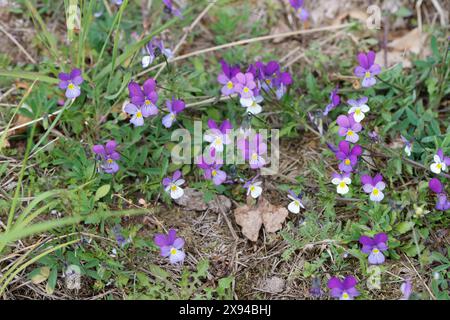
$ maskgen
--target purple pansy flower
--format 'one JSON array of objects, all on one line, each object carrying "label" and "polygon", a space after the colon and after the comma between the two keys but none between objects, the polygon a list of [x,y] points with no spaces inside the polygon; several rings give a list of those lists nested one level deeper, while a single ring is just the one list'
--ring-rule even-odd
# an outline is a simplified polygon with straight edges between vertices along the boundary
[{"label": "purple pansy flower", "polygon": [[340,103],[340,97],[338,94],[338,88],[336,88],[331,92],[330,97],[330,102],[326,107],[323,113],[324,116],[328,115],[329,112],[337,107]]},{"label": "purple pansy flower", "polygon": [[288,210],[293,213],[296,214],[297,214],[300,212],[300,208],[305,208],[302,202],[302,195],[300,194],[295,194],[292,190],[288,190],[288,198],[293,201],[288,205]]},{"label": "purple pansy flower", "polygon": [[223,152],[224,145],[228,145],[231,141],[230,137],[230,133],[232,128],[232,124],[229,120],[225,120],[221,123],[220,128],[217,124],[213,119],[208,119],[208,125],[209,129],[205,135],[204,140],[210,143],[211,151]]},{"label": "purple pansy flower", "polygon": [[220,73],[217,79],[219,83],[223,85],[222,90],[221,88],[221,93],[226,96],[233,94],[235,91],[234,84],[232,80],[240,71],[240,69],[238,65],[232,66],[228,64],[227,64],[225,60],[221,60],[220,62],[222,66],[222,73]]},{"label": "purple pansy flower", "polygon": [[342,161],[339,165],[339,169],[344,172],[351,172],[356,165],[358,160],[358,156],[362,155],[362,149],[360,145],[356,145],[351,149],[349,141],[341,141],[338,146],[338,150],[335,154],[337,159]]},{"label": "purple pansy flower", "polygon": [[286,92],[289,85],[292,84],[292,78],[289,72],[282,72],[278,71],[275,75],[272,81],[274,87],[275,87],[276,91],[275,91],[277,99],[280,100]]},{"label": "purple pansy flower", "polygon": [[185,256],[184,250],[182,250],[185,242],[181,237],[177,237],[175,229],[170,229],[167,235],[163,234],[156,234],[154,238],[154,242],[160,249],[161,256],[165,257],[169,257],[170,263],[175,264],[179,262],[183,263]]},{"label": "purple pansy flower", "polygon": [[120,154],[116,150],[117,144],[115,140],[110,140],[104,145],[106,146],[100,145],[94,145],[92,150],[97,156],[97,160],[101,161],[99,169],[106,173],[110,174],[114,174],[119,170],[119,166],[116,161],[120,159]]},{"label": "purple pansy flower", "polygon": [[253,177],[255,178],[249,180],[245,183],[243,187],[246,189],[247,189],[247,196],[249,195],[253,198],[255,199],[259,197],[262,193],[263,190],[261,186],[262,182],[261,181],[257,181],[255,180],[259,177],[257,176]]},{"label": "purple pansy flower", "polygon": [[337,298],[341,300],[353,300],[353,298],[359,295],[358,291],[355,287],[357,283],[356,277],[349,275],[342,281],[336,277],[332,277],[328,282],[328,288],[331,289],[330,293],[332,297]]},{"label": "purple pansy flower", "polygon": [[236,75],[233,79],[234,86],[235,88],[235,92],[239,93],[242,98],[249,98],[253,97],[254,93],[253,91],[256,87],[256,84],[254,80],[254,76],[253,74],[249,72],[245,73],[240,72],[236,74]]},{"label": "purple pansy flower", "polygon": [[297,15],[302,22],[307,20],[307,19],[309,15],[308,11],[305,9],[304,8],[304,1],[302,0],[290,0],[290,3],[292,7],[296,10]]},{"label": "purple pansy flower", "polygon": [[165,4],[164,11],[165,13],[171,14],[178,17],[183,18],[183,17],[180,10],[176,9],[173,5],[172,0],[163,0],[164,6]]},{"label": "purple pansy flower", "polygon": [[173,53],[171,49],[165,48],[164,44],[161,38],[153,37],[150,42],[148,42],[144,49],[145,54],[142,59],[142,67],[145,68],[152,64],[155,58],[159,56],[161,54],[165,56],[167,60],[171,59],[173,57]]},{"label": "purple pansy flower", "polygon": [[166,102],[166,106],[169,112],[169,114],[168,114],[162,118],[162,123],[166,128],[170,128],[176,119],[177,114],[178,114],[183,110],[185,109],[185,102],[182,100],[178,100],[173,97],[172,100],[167,100]]},{"label": "purple pansy flower", "polygon": [[120,225],[115,225],[112,230],[118,245],[123,248],[125,245],[131,242],[131,237],[129,237],[126,239],[122,234]]},{"label": "purple pansy flower", "polygon": [[447,166],[450,166],[450,157],[445,156],[442,149],[440,148],[434,156],[433,160],[435,161],[430,165],[430,169],[433,173],[440,174],[442,170],[443,172],[447,171]]},{"label": "purple pansy flower", "polygon": [[156,91],[156,81],[151,78],[144,82],[142,90],[137,82],[130,82],[128,86],[131,103],[127,103],[124,107],[123,111],[132,116],[130,122],[137,126],[142,126],[144,123],[144,118],[158,114],[158,109],[155,105],[158,99],[158,95]]},{"label": "purple pansy flower", "polygon": [[83,82],[84,81],[82,76],[81,75],[81,70],[77,68],[75,68],[69,73],[71,74],[61,72],[58,76],[60,80],[59,84],[59,88],[64,90],[65,88],[65,96],[70,99],[74,99],[79,96],[81,92],[79,87]]},{"label": "purple pansy flower", "polygon": [[443,186],[439,179],[435,178],[434,178],[429,181],[429,187],[433,192],[437,194],[438,199],[435,207],[436,209],[441,211],[445,211],[450,209],[450,202],[446,194]]},{"label": "purple pansy flower", "polygon": [[262,156],[267,153],[267,145],[264,141],[264,137],[260,134],[256,134],[251,137],[241,138],[238,139],[237,144],[238,148],[241,150],[243,158],[249,161],[250,168],[255,169],[261,168],[266,164],[266,160]]},{"label": "purple pansy flower", "polygon": [[381,72],[381,68],[379,65],[374,63],[375,59],[375,54],[373,51],[369,51],[367,54],[363,53],[359,53],[357,57],[360,65],[355,68],[354,73],[358,78],[363,78],[362,83],[362,87],[370,87],[376,84],[375,76]]},{"label": "purple pansy flower", "polygon": [[345,115],[341,115],[337,118],[336,122],[339,126],[339,129],[338,134],[341,136],[345,136],[345,140],[350,142],[355,143],[359,140],[359,136],[360,135],[356,134],[362,130],[362,125],[354,120],[353,114],[351,114],[347,116]]},{"label": "purple pansy flower", "polygon": [[368,105],[367,106],[368,98],[366,97],[360,97],[362,98],[355,100],[350,98],[347,102],[351,107],[348,112],[349,114],[353,114],[353,117],[355,121],[359,123],[360,122],[365,118],[365,113],[366,113],[371,110],[370,109]]},{"label": "purple pansy flower", "polygon": [[370,264],[380,264],[384,263],[385,259],[384,255],[382,252],[387,250],[388,248],[387,242],[388,238],[387,234],[383,233],[377,233],[373,238],[368,236],[361,236],[359,241],[363,246],[361,250],[364,254],[369,254],[368,260]]},{"label": "purple pansy flower", "polygon": [[227,176],[226,172],[225,172],[219,169],[222,167],[222,164],[212,163],[210,164],[202,157],[197,165],[198,167],[202,169],[204,173],[204,177],[208,180],[212,180],[215,185],[220,185],[226,181]]},{"label": "purple pansy flower", "polygon": [[376,174],[373,178],[369,175],[365,175],[361,176],[361,184],[362,182],[364,192],[370,194],[370,200],[377,202],[380,202],[384,197],[382,190],[386,189],[385,188],[385,183],[381,180],[383,180],[383,178],[381,174]]},{"label": "purple pansy flower", "polygon": [[184,194],[184,191],[180,186],[184,184],[185,180],[180,178],[182,175],[180,170],[176,170],[173,175],[172,178],[168,177],[167,177],[162,180],[162,183],[164,187],[166,192],[169,193],[172,199],[177,199],[181,198]]}]

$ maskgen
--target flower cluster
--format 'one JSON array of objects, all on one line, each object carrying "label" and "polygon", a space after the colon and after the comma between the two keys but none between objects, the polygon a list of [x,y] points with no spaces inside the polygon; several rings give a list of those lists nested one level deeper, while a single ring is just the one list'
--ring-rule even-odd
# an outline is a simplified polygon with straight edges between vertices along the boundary
[{"label": "flower cluster", "polygon": [[246,71],[242,71],[238,65],[232,66],[225,61],[221,60],[222,70],[217,79],[222,86],[221,91],[223,95],[239,94],[241,106],[245,108],[248,113],[257,114],[261,112],[262,108],[260,104],[264,99],[261,93],[274,94],[278,100],[286,93],[288,87],[292,82],[292,78],[288,72],[282,72],[279,63],[275,61],[271,61],[266,64],[259,61],[248,67]]}]

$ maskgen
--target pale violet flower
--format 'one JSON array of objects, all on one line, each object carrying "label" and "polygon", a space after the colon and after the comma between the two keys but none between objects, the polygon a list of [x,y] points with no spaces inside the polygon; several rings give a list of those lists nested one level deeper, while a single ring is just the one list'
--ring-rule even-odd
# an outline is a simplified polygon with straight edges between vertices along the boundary
[{"label": "pale violet flower", "polygon": [[351,182],[350,173],[344,173],[340,174],[334,173],[332,177],[332,183],[337,186],[337,193],[343,195],[348,193],[349,189],[348,185],[352,183]]},{"label": "pale violet flower", "polygon": [[184,194],[184,191],[180,186],[184,184],[185,180],[181,178],[181,173],[179,170],[175,171],[172,178],[168,177],[164,178],[162,182],[165,188],[165,191],[170,194],[171,198],[173,199],[177,199],[181,198]]},{"label": "pale violet flower", "polygon": [[368,99],[367,97],[363,97],[361,98],[356,100],[350,99],[349,98],[348,103],[351,107],[348,113],[351,114],[353,113],[353,117],[355,121],[359,123],[360,122],[365,118],[365,113],[366,113],[371,110],[367,104]]},{"label": "pale violet flower", "polygon": [[302,202],[301,195],[297,195],[291,190],[289,190],[288,193],[288,198],[293,201],[288,205],[288,210],[292,213],[297,214],[300,212],[300,208],[305,208]]},{"label": "pale violet flower", "polygon": [[411,156],[412,147],[412,143],[408,140],[402,135],[401,134],[401,138],[404,144],[405,145],[404,150],[407,156]]},{"label": "pale violet flower", "polygon": [[208,119],[208,125],[209,129],[204,136],[204,140],[210,143],[211,150],[219,152],[223,152],[224,148],[224,145],[227,145],[231,143],[230,135],[232,128],[232,123],[228,120],[224,120],[219,127],[216,122],[212,119]]},{"label": "pale violet flower", "polygon": [[373,179],[370,175],[365,175],[361,176],[361,184],[362,182],[364,192],[370,194],[370,200],[371,200],[375,202],[380,202],[384,197],[384,195],[382,191],[385,189],[385,183],[381,180],[383,180],[383,178],[381,174],[376,174]]},{"label": "pale violet flower", "polygon": [[261,105],[259,104],[263,101],[263,97],[260,95],[259,95],[255,97],[245,98],[241,98],[240,100],[241,106],[247,108],[247,112],[251,113],[252,114],[257,114],[261,113],[262,109]]},{"label": "pale violet flower", "polygon": [[430,165],[430,170],[434,173],[439,174],[443,171],[447,171],[447,166],[450,166],[450,157],[448,157],[444,156],[443,150],[440,148],[434,156],[434,161],[435,162]]},{"label": "pale violet flower", "polygon": [[254,182],[255,179],[252,179],[245,183],[244,188],[248,189],[247,190],[247,196],[249,195],[253,198],[255,199],[259,197],[261,195],[262,191],[263,190],[261,186],[262,182],[260,181]]}]

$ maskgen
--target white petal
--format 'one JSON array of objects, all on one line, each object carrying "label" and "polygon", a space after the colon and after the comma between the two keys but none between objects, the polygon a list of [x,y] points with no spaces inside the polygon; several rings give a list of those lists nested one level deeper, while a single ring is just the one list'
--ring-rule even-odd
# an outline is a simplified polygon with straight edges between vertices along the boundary
[{"label": "white petal", "polygon": [[174,184],[178,186],[180,186],[185,183],[185,180],[183,179],[179,179],[175,181]]},{"label": "white petal", "polygon": [[334,178],[330,181],[334,184],[337,185],[341,182],[341,179],[339,178]]},{"label": "white petal", "polygon": [[170,189],[171,191],[170,195],[172,199],[178,199],[182,197],[184,193],[184,190],[178,186],[175,186],[177,187],[173,189],[175,190]]},{"label": "white petal", "polygon": [[256,105],[253,105],[247,108],[247,111],[251,113],[252,114],[257,114],[261,113],[262,109],[262,107],[258,104],[254,104]]},{"label": "white petal", "polygon": [[151,57],[148,55],[147,55],[143,57],[142,60],[142,66],[143,68],[147,68],[150,65],[151,61]]},{"label": "white petal", "polygon": [[430,165],[430,170],[434,173],[438,174],[441,173],[441,168],[439,168],[437,167],[437,163],[434,163]]},{"label": "white petal", "polygon": [[354,112],[353,117],[356,122],[361,122],[365,117],[364,113],[362,112],[358,113],[360,114],[355,113]]},{"label": "white petal", "polygon": [[373,191],[370,195],[370,200],[377,202],[381,201],[384,197],[384,195],[380,190],[377,195],[374,195]]},{"label": "white petal", "polygon": [[240,102],[242,106],[247,108],[251,106],[253,103],[253,99],[251,98],[242,98],[241,97]]},{"label": "white petal", "polygon": [[349,191],[349,187],[346,185],[345,184],[342,188],[341,185],[338,185],[337,188],[337,193],[340,194],[347,194]]},{"label": "white petal", "polygon": [[261,195],[262,191],[262,188],[258,186],[253,185],[254,187],[252,191],[251,189],[251,195],[253,198],[257,198]]},{"label": "white petal", "polygon": [[288,210],[293,213],[296,214],[298,214],[300,211],[300,207],[298,203],[298,201],[295,201],[291,202],[288,206]]},{"label": "white petal", "polygon": [[369,110],[370,112],[370,109],[368,105],[364,104],[360,106],[362,112],[367,113]]},{"label": "white petal", "polygon": [[343,180],[344,183],[347,184],[351,184],[351,179],[349,177],[345,177]]},{"label": "white petal", "polygon": [[438,155],[434,155],[434,159],[433,157],[434,161],[434,162],[439,163],[441,163],[441,160],[439,156]]}]

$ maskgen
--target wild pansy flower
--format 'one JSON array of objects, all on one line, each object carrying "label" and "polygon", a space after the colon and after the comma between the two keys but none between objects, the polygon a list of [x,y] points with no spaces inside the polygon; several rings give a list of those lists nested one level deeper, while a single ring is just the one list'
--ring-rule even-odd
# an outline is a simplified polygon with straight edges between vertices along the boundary
[{"label": "wild pansy flower", "polygon": [[300,208],[305,208],[302,202],[302,198],[301,194],[295,194],[292,190],[288,190],[288,198],[293,201],[288,205],[288,210],[293,213],[296,214],[297,214],[300,212]]},{"label": "wild pansy flower", "polygon": [[290,3],[291,5],[295,10],[297,14],[297,15],[302,22],[306,21],[308,19],[309,15],[308,11],[305,9],[304,8],[304,1],[302,0],[290,0]]},{"label": "wild pansy flower", "polygon": [[249,72],[245,73],[240,72],[236,74],[236,75],[233,79],[234,86],[235,88],[235,92],[239,93],[241,98],[249,98],[253,97],[253,90],[256,88],[256,84],[254,80],[254,76],[253,74]]},{"label": "wild pansy flower", "polygon": [[371,110],[367,104],[368,98],[366,97],[360,97],[362,98],[355,100],[350,98],[347,102],[351,107],[348,113],[353,115],[354,120],[359,123],[360,122],[365,118],[365,113],[366,113]]},{"label": "wild pansy flower", "polygon": [[330,102],[326,107],[323,113],[324,116],[328,115],[329,112],[337,107],[340,103],[340,97],[338,94],[338,88],[336,88],[331,92],[330,97]]},{"label": "wild pansy flower", "polygon": [[361,176],[361,184],[362,182],[364,192],[370,194],[370,200],[377,202],[380,202],[384,197],[382,190],[386,189],[385,188],[385,183],[381,180],[383,180],[383,178],[381,174],[376,174],[373,178],[369,175],[365,175]]},{"label": "wild pansy flower", "polygon": [[180,187],[186,181],[183,179],[181,179],[182,173],[181,175],[181,171],[177,170],[173,174],[172,178],[168,177],[164,178],[162,182],[166,192],[169,193],[172,199],[177,199],[181,198],[184,194],[184,190]]},{"label": "wild pansy flower", "polygon": [[322,296],[323,293],[321,289],[321,282],[320,278],[316,277],[313,277],[311,285],[309,292],[311,296],[318,298]]},{"label": "wild pansy flower", "polygon": [[74,99],[79,96],[81,92],[80,90],[80,86],[83,82],[84,81],[82,76],[81,75],[81,70],[77,68],[75,68],[69,73],[71,74],[61,72],[58,76],[59,80],[59,88],[65,90],[65,96],[69,99]]},{"label": "wild pansy flower", "polygon": [[340,170],[347,173],[352,172],[354,166],[356,166],[358,160],[358,156],[362,155],[362,149],[360,145],[356,145],[351,149],[349,141],[341,141],[338,146],[338,150],[335,154],[337,159],[342,161],[339,165]]},{"label": "wild pansy flower", "polygon": [[185,257],[184,251],[182,250],[185,242],[181,237],[177,237],[175,229],[170,229],[167,235],[163,234],[156,234],[154,238],[154,242],[160,249],[161,256],[165,257],[169,257],[170,263],[175,264],[179,262],[183,262]]},{"label": "wild pansy flower", "polygon": [[168,14],[170,14],[180,18],[184,18],[183,17],[180,10],[176,9],[173,5],[172,0],[163,0],[164,6],[165,4],[164,11]]},{"label": "wild pansy flower", "polygon": [[412,293],[412,284],[410,279],[406,279],[404,283],[401,284],[400,289],[402,293],[402,298],[399,300],[409,300],[410,297]]},{"label": "wild pansy flower", "polygon": [[240,98],[240,102],[242,107],[245,107],[247,112],[253,114],[259,114],[262,110],[262,108],[260,104],[263,100],[263,98],[261,95],[257,95],[249,98]]},{"label": "wild pansy flower", "polygon": [[212,180],[215,185],[220,185],[226,181],[227,175],[225,171],[220,170],[223,164],[213,163],[210,164],[202,157],[197,165],[197,166],[203,170],[204,176],[207,180]]},{"label": "wild pansy flower", "polygon": [[266,163],[265,159],[261,156],[267,153],[267,145],[264,141],[264,137],[260,134],[256,134],[243,139],[238,139],[237,144],[238,147],[241,151],[244,159],[249,161],[250,168],[257,169],[263,167]]},{"label": "wild pansy flower", "polygon": [[401,136],[402,141],[405,145],[404,150],[407,156],[411,156],[412,144],[413,143],[408,140],[402,135]]},{"label": "wild pansy flower", "polygon": [[359,136],[358,134],[362,129],[362,125],[354,120],[353,114],[351,114],[347,116],[346,115],[342,115],[338,116],[336,122],[339,126],[339,129],[338,134],[341,136],[345,136],[345,140],[350,142],[355,143],[359,140]]},{"label": "wild pansy flower", "polygon": [[103,172],[110,174],[114,174],[119,170],[119,166],[116,161],[120,159],[120,154],[116,150],[117,144],[115,140],[110,140],[104,145],[106,146],[100,145],[94,145],[92,150],[97,156],[97,160],[101,161],[100,168]]},{"label": "wild pansy flower", "polygon": [[450,166],[450,157],[446,157],[444,154],[442,149],[440,148],[434,156],[434,161],[435,162],[430,165],[430,169],[433,173],[440,174],[442,170],[443,172],[447,171],[447,166]]},{"label": "wild pansy flower", "polygon": [[337,193],[343,195],[348,193],[349,189],[348,185],[352,183],[351,182],[350,173],[341,173],[343,174],[334,173],[332,176],[332,183],[337,186]]},{"label": "wild pansy flower", "polygon": [[450,202],[448,199],[443,186],[439,179],[435,178],[434,178],[429,181],[429,187],[433,192],[437,194],[438,199],[435,207],[436,209],[441,211],[445,211],[450,209]]},{"label": "wild pansy flower", "polygon": [[230,133],[232,128],[232,125],[229,120],[225,120],[221,123],[220,128],[217,124],[213,119],[208,119],[208,125],[209,129],[207,133],[204,138],[205,141],[209,142],[212,150],[219,152],[223,152],[224,147],[222,146],[229,144],[231,141],[230,137]]},{"label": "wild pansy flower", "polygon": [[185,109],[185,102],[182,100],[178,100],[173,97],[172,100],[167,100],[166,102],[166,106],[169,112],[169,113],[162,118],[162,123],[166,128],[170,128],[175,120],[178,113]]},{"label": "wild pansy flower", "polygon": [[274,89],[277,97],[279,100],[283,96],[286,91],[286,87],[292,83],[292,78],[288,72],[281,72],[280,69],[279,63],[275,61],[270,61],[266,64],[258,60],[249,70],[255,77],[258,81],[259,87],[268,92]]},{"label": "wild pansy flower", "polygon": [[369,263],[375,265],[384,263],[385,259],[383,252],[387,250],[388,248],[387,242],[388,238],[387,234],[383,233],[377,233],[373,238],[368,236],[361,236],[359,241],[362,245],[362,252],[369,255],[368,259]]},{"label": "wild pansy flower", "polygon": [[368,135],[371,140],[376,143],[379,141],[379,136],[377,132],[375,131],[371,131],[367,133],[369,134]]},{"label": "wild pansy flower", "polygon": [[248,181],[244,184],[244,188],[248,189],[247,190],[247,196],[249,195],[253,198],[255,199],[259,197],[261,195],[262,191],[263,190],[261,186],[262,182],[260,181],[256,181],[255,183],[256,178],[256,177]]},{"label": "wild pansy flower", "polygon": [[149,66],[154,60],[157,57],[161,54],[165,56],[167,60],[171,59],[173,56],[173,52],[169,49],[165,48],[163,41],[159,38],[153,37],[150,42],[148,42],[144,49],[146,54],[142,59],[142,64],[143,68],[145,68]]},{"label": "wild pansy flower", "polygon": [[292,85],[292,78],[289,72],[277,72],[275,77],[273,79],[272,83],[276,90],[275,91],[277,99],[279,100],[283,97],[287,90],[287,88],[291,83]]},{"label": "wild pansy flower", "polygon": [[131,242],[131,237],[129,237],[126,239],[122,234],[120,225],[115,225],[112,230],[118,245],[123,248],[125,245]]},{"label": "wild pansy flower", "polygon": [[158,109],[155,105],[158,99],[158,95],[156,92],[156,81],[151,78],[144,82],[142,90],[137,82],[130,82],[128,86],[131,103],[126,104],[122,110],[132,116],[130,122],[136,126],[142,126],[144,123],[144,118],[158,114]]},{"label": "wild pansy flower", "polygon": [[381,72],[381,67],[377,64],[374,63],[375,59],[375,54],[373,51],[369,51],[367,54],[363,53],[359,53],[357,57],[359,62],[359,66],[354,69],[354,73],[357,77],[362,78],[362,87],[370,87],[376,84],[375,76]]},{"label": "wild pansy flower", "polygon": [[222,73],[220,74],[219,75],[217,79],[219,83],[223,85],[222,90],[221,88],[221,93],[226,96],[233,94],[235,91],[233,80],[233,79],[240,71],[240,69],[238,65],[232,66],[228,64],[227,64],[225,60],[221,60],[220,62],[222,66]]},{"label": "wild pansy flower", "polygon": [[342,281],[336,277],[332,277],[328,282],[328,287],[331,291],[330,293],[332,297],[337,298],[341,300],[353,300],[354,297],[359,296],[359,292],[355,287],[357,283],[356,277],[349,275]]}]

